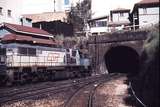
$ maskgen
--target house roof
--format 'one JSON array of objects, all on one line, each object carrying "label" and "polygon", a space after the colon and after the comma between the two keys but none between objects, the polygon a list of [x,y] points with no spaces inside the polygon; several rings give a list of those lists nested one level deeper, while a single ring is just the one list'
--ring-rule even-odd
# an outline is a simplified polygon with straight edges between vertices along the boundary
[{"label": "house roof", "polygon": [[135,4],[144,4],[155,3],[159,3],[159,0],[142,0],[139,2]]},{"label": "house roof", "polygon": [[121,8],[117,8],[110,11],[113,12],[129,12],[130,10],[131,9]]},{"label": "house roof", "polygon": [[15,40],[19,41],[23,40],[24,41],[32,41],[32,37],[28,36],[20,35],[12,34],[8,34],[6,35],[2,38],[2,42],[3,41]]},{"label": "house roof", "polygon": [[67,13],[65,12],[43,12],[45,13],[33,14],[25,14],[23,15],[24,17],[32,19],[32,21],[33,23],[38,22],[46,21],[49,22],[50,21],[61,20],[63,23],[66,18],[67,20]]},{"label": "house roof", "polygon": [[160,2],[158,1],[160,0],[141,0],[141,1],[135,4],[134,6],[131,14],[133,14],[134,11],[138,9],[136,8],[143,7],[159,7]]},{"label": "house roof", "polygon": [[58,44],[54,41],[50,39],[47,39],[35,38],[31,36],[22,35],[14,34],[9,34],[5,35],[2,39],[2,41],[16,41],[27,42],[31,42],[35,44],[42,44],[51,45],[55,45]]},{"label": "house roof", "polygon": [[93,18],[89,20],[88,21],[88,22],[92,22],[92,21],[104,19],[108,19],[110,17],[107,15],[105,16],[104,16]]},{"label": "house roof", "polygon": [[13,24],[8,23],[4,23],[4,26],[16,32],[25,33],[26,34],[30,34],[44,36],[51,36],[51,34],[46,31],[36,28],[25,26]]}]

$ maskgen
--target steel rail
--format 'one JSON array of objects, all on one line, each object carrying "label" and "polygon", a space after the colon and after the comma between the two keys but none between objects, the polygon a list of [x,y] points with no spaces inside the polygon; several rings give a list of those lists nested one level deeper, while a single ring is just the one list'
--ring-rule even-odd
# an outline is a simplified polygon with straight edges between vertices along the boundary
[{"label": "steel rail", "polygon": [[[82,93],[85,88],[89,86],[90,88],[89,95],[88,96],[87,105],[88,107],[92,107],[93,105],[93,96],[96,90],[99,86],[105,82],[107,82],[111,80],[115,77],[119,77],[119,75],[117,74],[110,74],[112,75],[108,75],[108,79],[106,76],[105,80],[103,77],[101,80],[90,83],[87,84],[81,87],[72,94],[65,103],[64,106],[65,107],[70,107],[72,103],[77,97],[75,96],[80,95],[82,94],[80,93],[85,94],[83,93]],[[96,87],[94,84],[96,83],[97,85]],[[94,87],[92,86],[94,85]]]},{"label": "steel rail", "polygon": [[108,79],[103,82],[98,83],[95,87],[94,85],[94,89],[90,91],[88,103],[88,107],[94,107],[93,102],[93,98],[96,91],[98,87],[99,87],[103,84],[117,77],[119,77],[119,74],[111,74],[109,78],[106,78]]},{"label": "steel rail", "polygon": [[33,83],[33,85],[30,86],[32,87],[26,87],[24,86],[23,88],[23,86],[18,89],[12,88],[7,89],[9,90],[5,89],[1,89],[0,92],[1,95],[0,98],[7,96],[13,96],[17,94],[24,93],[30,91],[34,91],[38,89],[48,88],[59,85],[64,85],[68,83],[69,84],[73,82],[73,81],[77,81],[82,82],[86,80],[86,79],[99,78],[99,76],[94,76],[96,77],[81,78],[72,80],[57,82],[51,82],[47,83],[49,82],[42,84],[35,84],[35,87]]},{"label": "steel rail", "polygon": [[[32,90],[27,91],[26,89],[26,92],[19,94],[20,93],[13,95],[15,96],[8,95],[7,97],[7,95],[3,97],[0,98],[0,104],[8,102],[17,101],[19,101],[25,99],[34,98],[34,97],[46,95],[46,93],[52,93],[52,94],[60,92],[64,90],[65,89],[67,89],[73,86],[83,84],[85,83],[86,84],[89,82],[97,81],[100,77],[96,78],[93,78],[93,81],[91,78],[90,80],[86,79],[75,83],[75,82],[64,84],[58,87],[55,87],[51,86],[53,87],[39,89],[32,91],[34,90]],[[89,81],[86,81],[87,80]]]},{"label": "steel rail", "polygon": [[131,82],[129,82],[129,86],[134,97],[140,104],[141,106],[146,107],[147,107],[146,104],[143,103],[138,97],[133,89],[132,84],[131,86]]}]

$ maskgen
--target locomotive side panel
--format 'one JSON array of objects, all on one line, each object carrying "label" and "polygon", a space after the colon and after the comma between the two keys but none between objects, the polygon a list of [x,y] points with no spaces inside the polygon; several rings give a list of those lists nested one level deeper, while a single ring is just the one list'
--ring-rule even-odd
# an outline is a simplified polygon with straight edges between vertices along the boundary
[{"label": "locomotive side panel", "polygon": [[55,80],[71,78],[86,76],[90,73],[88,68],[86,67],[89,66],[89,63],[83,63],[88,61],[81,61],[82,59],[80,56],[79,51],[75,49],[69,49],[69,51],[68,51],[65,49],[55,48],[47,47],[33,46],[16,44],[16,45],[11,44],[5,47],[7,51],[6,54],[7,58],[6,62],[7,66],[7,73],[9,81],[17,82],[32,81],[36,81]]},{"label": "locomotive side panel", "polygon": [[58,51],[53,49],[51,50],[44,49],[46,50],[41,49],[37,49],[34,47],[35,48],[27,47],[28,46],[21,48],[23,47],[17,46],[17,47],[11,48],[7,48],[8,52],[7,50],[7,66],[12,67],[27,67],[38,66],[36,67],[41,66],[39,67],[43,66],[47,67],[48,66],[60,66],[65,65],[65,51]]},{"label": "locomotive side panel", "polygon": [[43,64],[44,62],[45,64],[45,66],[60,66],[65,65],[65,52],[53,51],[55,50],[51,51],[45,51],[47,50],[43,51],[43,49],[41,53],[37,55],[38,59],[38,64],[39,62]]}]

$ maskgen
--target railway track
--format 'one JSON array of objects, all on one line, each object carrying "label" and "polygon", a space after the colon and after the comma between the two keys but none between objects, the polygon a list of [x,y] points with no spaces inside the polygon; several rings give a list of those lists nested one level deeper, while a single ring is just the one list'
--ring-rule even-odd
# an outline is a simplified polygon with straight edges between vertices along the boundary
[{"label": "railway track", "polygon": [[[70,80],[72,79],[68,80],[55,82],[47,82],[39,84],[34,84],[25,86],[21,86],[8,88],[1,88],[0,91],[0,98],[6,96],[7,94],[7,96],[11,95],[12,96],[17,94],[24,93],[29,91],[40,90],[40,89],[54,87],[67,84],[68,83],[72,83],[74,81],[83,81],[88,80],[93,78],[94,77],[88,77],[86,78],[82,78],[76,79]],[[95,76],[94,78],[98,78],[101,76]]]},{"label": "railway track", "polygon": [[94,107],[93,103],[94,95],[96,91],[97,88],[105,83],[110,81],[111,80],[112,80],[121,76],[120,74],[113,74],[109,75],[106,79],[102,79],[98,81],[90,83],[87,84],[79,88],[76,92],[71,95],[69,99],[65,102],[64,107]]},{"label": "railway track", "polygon": [[[0,104],[3,104],[9,102],[14,102],[23,100],[28,99],[36,99],[38,98],[47,96],[49,94],[55,94],[60,92],[65,91],[70,87],[77,86],[78,89],[79,87],[79,86],[94,82],[100,79],[100,78],[104,78],[107,76],[103,75],[105,76],[99,76],[87,78],[81,79],[77,79],[73,81],[68,82],[66,83],[67,82],[63,82],[60,84],[56,84],[58,83],[51,85],[53,84],[47,85],[43,85],[41,86],[40,84],[40,87],[36,86],[36,87],[31,89],[31,88],[24,89],[22,90],[13,91],[11,90],[10,92],[6,92],[2,93],[1,91],[2,96],[1,94],[0,98]],[[79,81],[77,82],[74,81]]]}]

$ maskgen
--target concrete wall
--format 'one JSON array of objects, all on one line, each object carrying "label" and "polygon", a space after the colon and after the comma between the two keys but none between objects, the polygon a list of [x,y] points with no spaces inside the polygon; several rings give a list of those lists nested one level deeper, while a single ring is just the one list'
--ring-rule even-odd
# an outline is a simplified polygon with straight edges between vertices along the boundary
[{"label": "concrete wall", "polygon": [[100,72],[100,74],[104,73],[108,73],[105,63],[105,61],[104,57],[108,50],[113,47],[120,46],[127,46],[133,49],[140,55],[142,51],[143,43],[146,38],[147,32],[143,31],[139,32],[130,32],[118,33],[108,34],[101,36],[93,36],[88,39],[90,40],[88,46],[89,52],[91,56],[92,63],[92,67],[93,67],[95,72],[99,74]]},{"label": "concrete wall", "polygon": [[144,10],[144,8],[141,8],[138,9],[139,13],[139,22],[140,28],[145,27],[147,27],[148,25],[148,27],[153,25],[159,23],[159,7],[154,7],[150,8],[145,8],[147,10]]},{"label": "concrete wall", "polygon": [[[109,32],[108,25],[108,19],[106,18],[104,19],[99,19],[92,22],[90,23],[92,23],[90,27],[90,33],[93,33],[91,34],[95,33],[99,34],[102,33]],[[103,23],[103,24],[102,25],[102,23]]]},{"label": "concrete wall", "polygon": [[[2,14],[0,14],[0,23],[5,22],[16,24],[20,24],[20,19],[22,11],[22,6],[21,8],[22,4],[22,0],[0,0],[0,7],[2,7]],[[11,16],[8,16],[8,12],[6,11],[11,10]]]},{"label": "concrete wall", "polygon": [[122,17],[120,12],[118,13],[113,13],[113,17],[112,15],[113,19],[113,22],[119,22],[123,21],[121,22],[125,21],[129,21],[128,17],[129,19],[129,13],[125,12],[121,13],[124,15]]}]

